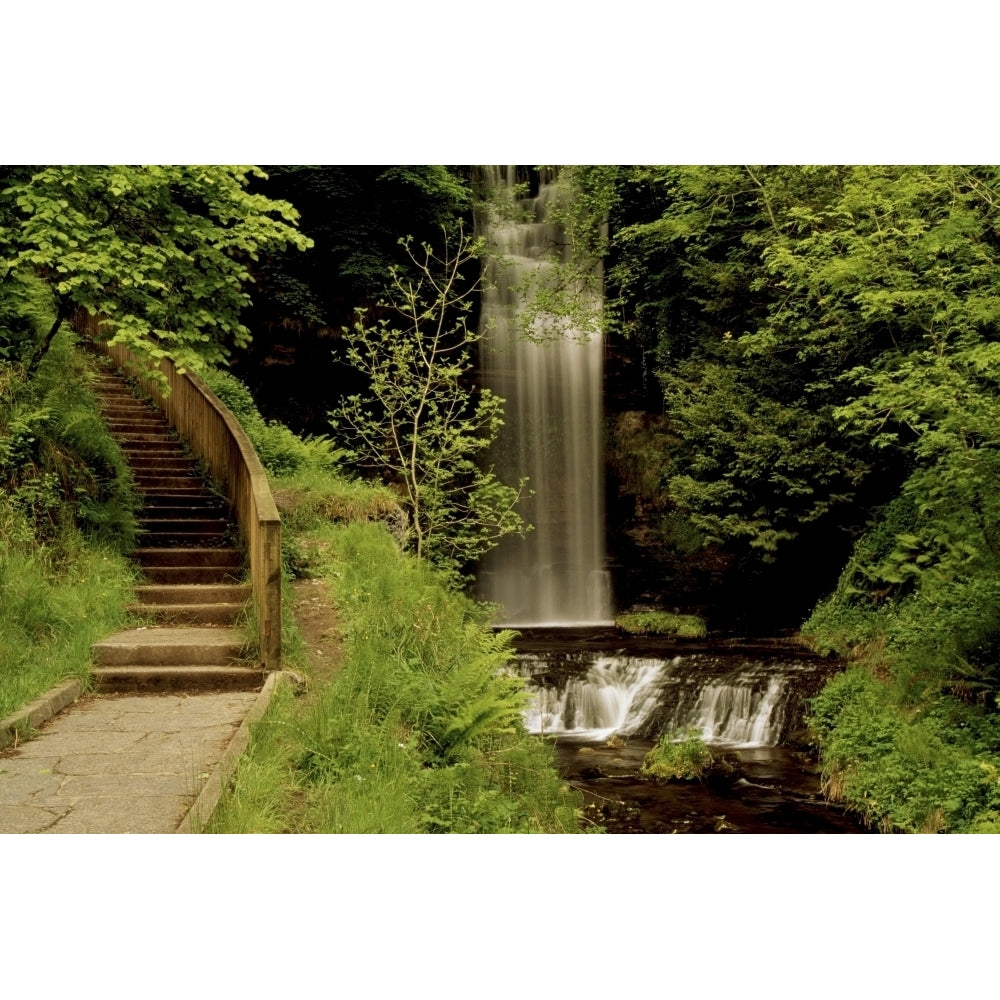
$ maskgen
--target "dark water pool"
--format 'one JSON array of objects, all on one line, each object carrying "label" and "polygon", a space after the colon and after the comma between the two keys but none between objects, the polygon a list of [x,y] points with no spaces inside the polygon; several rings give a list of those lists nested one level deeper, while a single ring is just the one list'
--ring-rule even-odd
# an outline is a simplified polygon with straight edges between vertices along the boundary
[{"label": "dark water pool", "polygon": [[703,782],[660,782],[638,776],[644,756],[654,746],[650,740],[627,740],[624,746],[609,747],[600,743],[584,742],[563,737],[554,740],[561,774],[584,795],[586,821],[604,827],[608,833],[652,834],[693,833],[757,834],[774,833],[863,833],[868,831],[839,808],[825,801],[820,794],[820,780],[816,764],[807,753],[782,746],[737,750],[741,763],[737,775],[723,780]]}]

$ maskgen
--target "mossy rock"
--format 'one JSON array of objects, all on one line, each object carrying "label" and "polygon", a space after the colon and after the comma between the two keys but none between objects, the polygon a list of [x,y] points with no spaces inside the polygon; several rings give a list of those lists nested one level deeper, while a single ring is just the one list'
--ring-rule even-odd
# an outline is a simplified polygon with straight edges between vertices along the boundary
[{"label": "mossy rock", "polygon": [[619,615],[616,619],[616,627],[627,634],[644,636],[659,635],[688,639],[704,638],[708,632],[703,618],[693,615],[681,615],[658,611],[636,611]]},{"label": "mossy rock", "polygon": [[661,781],[703,781],[713,779],[729,779],[737,773],[739,768],[739,754],[713,752],[704,742],[697,730],[688,730],[685,734],[667,733],[663,734],[655,747],[646,754],[640,774]]}]

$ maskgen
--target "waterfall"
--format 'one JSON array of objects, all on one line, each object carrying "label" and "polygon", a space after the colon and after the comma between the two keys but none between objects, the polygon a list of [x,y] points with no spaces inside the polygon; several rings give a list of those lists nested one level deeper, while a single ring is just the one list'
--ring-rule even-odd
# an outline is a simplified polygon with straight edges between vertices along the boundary
[{"label": "waterfall", "polygon": [[561,689],[544,686],[530,686],[531,702],[525,714],[525,725],[529,732],[540,734],[585,734],[588,739],[605,739],[613,733],[632,733],[647,723],[659,705],[659,692],[665,661],[652,659],[599,657],[585,675],[569,678]]},{"label": "waterfall", "polygon": [[[549,208],[562,195],[558,184],[543,176],[537,196],[516,200],[515,220],[494,218],[480,223],[492,250],[502,256],[502,263],[490,265],[488,288],[482,296],[481,321],[484,336],[481,369],[484,384],[505,399],[505,425],[492,455],[501,478],[510,483],[526,476],[533,495],[524,502],[520,512],[534,528],[524,539],[508,538],[483,561],[478,578],[481,598],[502,606],[501,624],[521,626],[558,626],[606,624],[612,620],[610,578],[605,566],[603,431],[603,342],[599,333],[586,337],[562,321],[557,334],[528,339],[519,322],[535,288],[553,268],[553,253],[566,242],[559,227],[548,220]],[[488,186],[513,189],[516,168],[483,168]]]},{"label": "waterfall", "polygon": [[524,718],[529,732],[596,741],[615,735],[655,740],[663,733],[696,730],[708,744],[746,748],[778,745],[790,729],[801,725],[804,699],[816,691],[830,668],[811,662],[767,663],[704,655],[677,656],[673,659],[592,654],[574,660],[563,657],[558,662],[524,654],[517,659],[517,671],[526,678],[531,701]]}]

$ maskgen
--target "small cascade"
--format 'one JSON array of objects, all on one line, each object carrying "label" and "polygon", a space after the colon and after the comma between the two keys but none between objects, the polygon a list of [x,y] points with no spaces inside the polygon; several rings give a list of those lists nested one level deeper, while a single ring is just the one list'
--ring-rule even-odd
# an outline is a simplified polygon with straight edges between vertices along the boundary
[{"label": "small cascade", "polygon": [[[493,250],[502,256],[503,266],[493,265],[482,301],[481,324],[485,334],[481,363],[483,383],[505,400],[505,425],[491,455],[501,479],[512,483],[526,476],[533,495],[522,504],[521,513],[534,528],[524,539],[508,538],[487,557],[478,574],[480,597],[503,608],[501,624],[521,627],[608,624],[612,619],[610,577],[605,565],[604,483],[602,445],[603,343],[599,333],[587,337],[563,322],[556,334],[550,330],[529,339],[520,319],[534,289],[552,269],[566,241],[559,227],[548,220],[550,208],[562,195],[558,184],[544,177],[536,197],[517,200],[513,220],[480,219],[480,226]],[[488,187],[513,189],[516,168],[482,168]]]},{"label": "small cascade", "polygon": [[667,658],[584,655],[572,662],[563,657],[557,664],[540,657],[519,656],[518,672],[527,679],[532,700],[524,720],[530,733],[569,736],[579,740],[602,741],[613,735],[655,740],[663,733],[696,730],[707,743],[734,748],[778,746],[791,728],[802,725],[803,699],[816,690],[826,670],[812,662],[764,663],[704,655]]},{"label": "small cascade", "polygon": [[590,739],[605,739],[613,733],[631,733],[646,723],[659,706],[659,694],[665,661],[653,659],[600,657],[582,676],[568,678],[561,689],[544,686],[532,687],[532,703],[525,715],[525,724],[529,731],[538,734],[565,734],[584,735]]},{"label": "small cascade", "polygon": [[706,742],[746,747],[774,746],[778,744],[784,719],[784,704],[788,677],[776,675],[769,679],[765,690],[746,684],[708,684],[701,691],[698,701],[693,710],[678,711],[672,720],[671,729],[680,732],[690,729],[699,731]]}]

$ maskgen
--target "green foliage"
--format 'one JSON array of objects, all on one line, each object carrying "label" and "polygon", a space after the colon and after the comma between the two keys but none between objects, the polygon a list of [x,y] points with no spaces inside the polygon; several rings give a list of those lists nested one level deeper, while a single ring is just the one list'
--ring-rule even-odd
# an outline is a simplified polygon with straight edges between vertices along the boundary
[{"label": "green foliage", "polygon": [[273,477],[287,477],[310,469],[318,471],[335,471],[347,456],[347,451],[337,448],[328,436],[314,436],[300,437],[279,421],[267,421],[262,417],[248,388],[232,374],[216,369],[206,369],[200,374],[209,387],[232,412],[248,435],[266,471]]},{"label": "green foliage", "polygon": [[[25,378],[24,365],[0,354],[0,718],[12,713],[66,677],[87,679],[91,644],[122,625],[136,572],[124,556],[134,538],[137,501],[125,460],[106,428],[89,385],[94,363],[74,347],[74,334],[63,329],[54,340],[34,379]],[[26,331],[26,343],[52,324],[52,314],[34,281],[23,280],[18,294],[1,299],[0,342],[14,343],[10,330]]]},{"label": "green foliage", "polygon": [[510,633],[493,633],[477,605],[443,587],[441,576],[425,562],[402,556],[389,536],[375,524],[325,525],[305,539],[317,553],[317,570],[332,584],[345,632],[345,659],[332,684],[318,691],[313,703],[298,711],[293,701],[285,699],[254,733],[254,743],[213,823],[212,830],[372,833],[576,832],[581,802],[557,777],[549,746],[527,734],[520,719],[524,696],[521,682],[503,671],[510,655]]},{"label": "green foliage", "polygon": [[472,287],[465,284],[461,269],[476,263],[483,245],[459,232],[457,238],[444,232],[444,249],[439,257],[428,243],[418,251],[407,241],[404,245],[420,276],[414,280],[396,268],[391,271],[391,289],[383,308],[392,309],[402,322],[398,327],[383,318],[369,324],[362,312],[349,338],[349,362],[368,379],[368,392],[350,396],[331,415],[335,427],[354,447],[358,464],[377,473],[399,490],[409,517],[408,540],[418,558],[427,558],[457,578],[505,535],[524,533],[525,525],[514,509],[524,488],[524,480],[515,487],[501,483],[492,470],[483,470],[478,463],[501,427],[503,401],[484,388],[476,392],[467,386],[471,370],[470,348],[481,337],[466,325]]},{"label": "green foliage", "polygon": [[687,362],[661,376],[670,402],[674,408],[672,428],[684,441],[684,453],[676,460],[677,472],[669,479],[670,498],[710,543],[744,538],[766,560],[773,559],[783,543],[795,539],[803,525],[821,520],[850,498],[867,469],[866,463],[838,453],[837,437],[827,414],[766,397],[742,383],[735,368],[725,364]]},{"label": "green foliage", "polygon": [[864,663],[866,672],[829,685],[821,746],[831,785],[874,822],[900,829],[964,829],[993,823],[983,778],[993,744],[961,738],[975,725],[991,727],[1000,694],[1000,507],[997,495],[1000,248],[996,238],[1000,175],[996,167],[910,166],[643,167],[618,170],[608,279],[613,327],[635,340],[660,377],[667,425],[662,463],[675,513],[748,566],[740,551],[801,573],[807,557],[790,558],[803,541],[841,535],[855,546],[835,588],[803,626],[817,647]]},{"label": "green foliage", "polygon": [[[21,364],[0,361],[0,496],[12,521],[5,540],[31,548],[53,542],[64,531],[80,530],[100,543],[130,549],[134,536],[138,501],[132,489],[131,473],[117,444],[109,434],[100,415],[98,403],[89,386],[90,364],[74,347],[75,337],[66,330],[53,341],[51,352],[34,380],[26,379]],[[28,316],[36,329],[52,316]]]},{"label": "green foliage", "polygon": [[396,494],[386,487],[361,480],[341,478],[322,470],[308,469],[295,475],[282,478],[275,496],[284,521],[294,533],[314,530],[326,522],[346,523],[365,522],[383,522],[400,543],[405,539],[406,516],[399,504]]},{"label": "green foliage", "polygon": [[[0,298],[25,274],[38,275],[49,287],[57,314],[50,335],[76,307],[108,318],[111,341],[126,344],[152,366],[161,357],[170,357],[182,367],[225,360],[231,345],[243,346],[250,336],[239,315],[251,300],[244,289],[251,279],[250,264],[263,251],[291,245],[304,249],[309,242],[291,226],[297,215],[291,206],[248,191],[249,177],[263,175],[257,168],[222,166],[51,166],[25,173],[0,193],[5,226],[0,234]],[[27,365],[33,370],[49,346],[45,336],[35,344]]]},{"label": "green foliage", "polygon": [[[22,543],[29,529],[0,493],[0,719],[12,713],[66,678],[87,679],[90,662],[90,646],[124,624],[135,577],[134,569],[120,552],[90,542],[67,530],[59,538],[59,544],[30,549]],[[8,534],[13,520],[15,532]]]},{"label": "green foliage", "polygon": [[728,772],[732,765],[724,758],[717,758],[704,742],[698,730],[689,730],[683,734],[669,732],[662,734],[656,746],[646,754],[641,770],[642,775],[666,781],[684,781],[701,780],[713,771],[722,769]]},{"label": "green foliage", "polygon": [[362,390],[362,382],[346,364],[342,328],[353,326],[358,306],[376,311],[389,269],[394,266],[415,278],[413,264],[399,243],[400,234],[413,234],[415,245],[438,241],[443,226],[452,232],[471,216],[471,197],[466,168],[435,165],[275,165],[266,167],[268,177],[253,182],[252,188],[270,197],[290,201],[300,213],[299,228],[314,244],[306,254],[291,250],[263,253],[254,267],[255,286],[253,306],[243,314],[243,320],[253,333],[253,341],[233,358],[234,371],[251,389],[266,416],[279,418],[297,431],[323,431],[328,413],[342,397]]},{"label": "green foliage", "polygon": [[680,442],[672,454],[671,496],[712,540],[745,542],[772,560],[810,523],[851,523],[858,500],[890,499],[898,475],[914,458],[920,464],[909,487],[940,509],[975,495],[994,472],[990,465],[997,289],[993,216],[999,182],[995,170],[945,167],[730,167],[635,168],[619,171],[609,284],[624,331],[644,343],[658,360],[668,416]]},{"label": "green foliage", "polygon": [[1000,740],[1000,719],[979,712],[948,697],[936,697],[908,709],[901,706],[888,688],[863,667],[856,667],[832,680],[814,701],[810,722],[823,753],[823,771],[829,795],[848,804],[880,829],[913,832],[970,832],[989,828],[995,819],[1000,797],[1000,774],[995,750]]},{"label": "green foliage", "polygon": [[681,615],[658,611],[645,610],[620,614],[616,618],[616,626],[625,633],[635,635],[672,635],[678,638],[703,638],[707,633],[705,622],[696,615]]},{"label": "green foliage", "polygon": [[261,282],[270,292],[267,300],[254,303],[255,322],[268,325],[280,323],[300,328],[312,325],[336,329],[351,318],[343,305],[375,298],[390,266],[407,267],[410,262],[398,252],[399,233],[411,232],[421,241],[433,239],[443,226],[453,229],[470,209],[471,193],[462,176],[452,168],[437,165],[357,166],[317,165],[278,165],[269,168],[266,182],[255,185],[293,203],[301,214],[301,229],[314,245],[311,254],[272,253],[263,262]]}]

